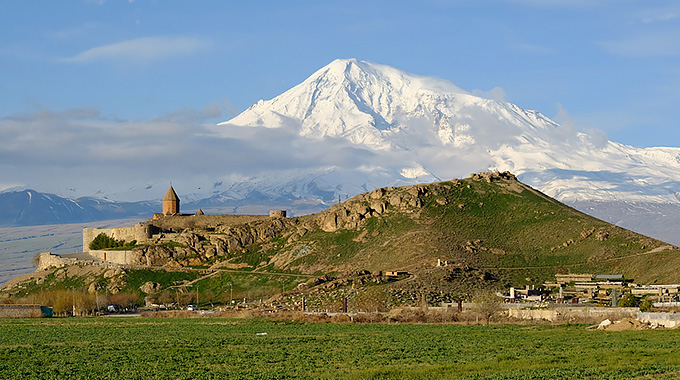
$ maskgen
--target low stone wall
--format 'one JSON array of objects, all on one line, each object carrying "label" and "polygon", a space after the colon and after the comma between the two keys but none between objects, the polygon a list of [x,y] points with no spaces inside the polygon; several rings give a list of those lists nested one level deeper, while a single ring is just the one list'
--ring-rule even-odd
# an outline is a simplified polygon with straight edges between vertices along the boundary
[{"label": "low stone wall", "polygon": [[653,325],[657,325],[662,326],[666,328],[673,328],[680,325],[680,313],[654,312],[638,312],[637,319],[642,322],[649,323]]},{"label": "low stone wall", "polygon": [[535,309],[529,309],[513,308],[507,310],[508,316],[514,318],[522,320],[543,320],[552,322],[560,320],[566,321],[571,320],[578,321],[594,319],[599,320],[609,319],[636,318],[639,308],[628,308],[582,307],[555,307],[557,308]]},{"label": "low stone wall", "polygon": [[138,242],[145,242],[151,238],[151,226],[140,222],[138,225],[132,226],[108,228],[87,228],[83,229],[83,252],[90,252],[89,246],[93,239],[101,233],[103,233],[112,238],[119,240],[123,240],[127,242],[134,240]]},{"label": "low stone wall", "polygon": [[41,271],[53,267],[60,267],[77,264],[78,260],[74,258],[65,258],[58,255],[53,254],[49,252],[44,252],[39,254],[39,260],[38,265],[36,271]]},{"label": "low stone wall", "polygon": [[112,263],[124,265],[136,263],[136,256],[133,255],[133,251],[123,250],[125,251],[117,250],[92,250],[87,253],[92,256],[98,259]]},{"label": "low stone wall", "polygon": [[4,305],[0,305],[0,318],[40,318],[45,316],[42,311],[40,305],[6,305],[2,304]]},{"label": "low stone wall", "polygon": [[538,320],[555,321],[557,318],[557,311],[554,309],[508,309],[508,316],[512,318],[523,320]]}]

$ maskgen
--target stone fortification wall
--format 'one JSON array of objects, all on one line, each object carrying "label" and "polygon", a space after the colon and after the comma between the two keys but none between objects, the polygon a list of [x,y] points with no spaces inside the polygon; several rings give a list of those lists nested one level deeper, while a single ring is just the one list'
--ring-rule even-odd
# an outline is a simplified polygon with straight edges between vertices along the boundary
[{"label": "stone fortification wall", "polygon": [[0,305],[0,318],[40,318],[45,316],[42,311],[40,305]]},{"label": "stone fortification wall", "polygon": [[155,227],[163,231],[180,231],[186,229],[206,229],[215,228],[218,226],[229,226],[252,222],[260,220],[266,220],[271,218],[267,215],[240,215],[224,214],[222,215],[200,215],[178,216],[163,216],[151,222]]},{"label": "stone fortification wall", "polygon": [[103,233],[112,238],[128,242],[135,240],[140,243],[148,241],[151,237],[153,228],[149,225],[144,223],[139,223],[138,225],[132,226],[109,228],[87,228],[83,230],[83,248],[84,252],[90,252],[89,245],[95,237],[101,233]]},{"label": "stone fortification wall", "polygon": [[53,267],[61,267],[69,265],[75,265],[78,261],[74,258],[64,258],[58,255],[55,255],[49,252],[40,253],[39,258],[38,266],[36,271],[41,271]]},{"label": "stone fortification wall", "polygon": [[124,250],[90,250],[89,254],[94,257],[101,260],[116,264],[126,265],[131,264],[135,264],[138,262],[139,256],[132,251]]},{"label": "stone fortification wall", "polygon": [[285,210],[270,210],[269,215],[270,217],[275,218],[286,218],[287,216],[287,211]]}]

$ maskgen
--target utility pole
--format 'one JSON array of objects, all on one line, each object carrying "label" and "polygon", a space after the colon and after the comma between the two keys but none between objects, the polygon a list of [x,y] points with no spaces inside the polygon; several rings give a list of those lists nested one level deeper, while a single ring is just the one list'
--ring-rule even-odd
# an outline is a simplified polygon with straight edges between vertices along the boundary
[{"label": "utility pole", "polygon": [[232,283],[227,284],[230,286],[230,305],[233,304],[233,288]]},{"label": "utility pole", "polygon": [[198,310],[199,306],[198,306],[199,304],[199,288],[197,284],[196,289],[196,307]]},{"label": "utility pole", "polygon": [[100,286],[98,285],[96,286],[95,299],[97,309],[95,315],[98,316],[100,315],[100,299],[99,294]]},{"label": "utility pole", "polygon": [[74,287],[71,287],[72,291],[73,302],[72,303],[72,316],[75,317],[76,315],[75,297],[75,291]]}]

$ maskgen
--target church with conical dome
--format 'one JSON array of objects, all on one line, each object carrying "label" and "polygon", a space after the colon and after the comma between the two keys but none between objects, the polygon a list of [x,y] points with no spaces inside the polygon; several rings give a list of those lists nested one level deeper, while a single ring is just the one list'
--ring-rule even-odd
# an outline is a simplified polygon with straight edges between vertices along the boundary
[{"label": "church with conical dome", "polygon": [[180,200],[172,186],[170,187],[162,200],[162,215],[176,215],[180,214]]}]

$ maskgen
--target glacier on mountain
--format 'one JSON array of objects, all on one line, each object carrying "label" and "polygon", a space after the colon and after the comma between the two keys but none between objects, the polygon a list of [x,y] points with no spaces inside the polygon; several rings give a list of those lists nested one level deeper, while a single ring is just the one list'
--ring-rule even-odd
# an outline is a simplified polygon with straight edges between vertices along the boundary
[{"label": "glacier on mountain", "polygon": [[470,171],[493,170],[510,171],[529,184],[562,201],[610,201],[675,203],[680,184],[676,179],[680,173],[680,148],[637,148],[603,140],[600,136],[576,131],[560,125],[538,112],[524,109],[510,103],[478,97],[445,80],[412,75],[387,66],[348,59],[335,61],[315,73],[305,81],[271,100],[260,101],[236,117],[218,125],[225,128],[252,127],[297,129],[299,135],[311,138],[310,144],[328,137],[342,139],[377,153],[368,166],[387,169],[397,174],[395,180],[419,179],[424,176],[444,179],[467,175]]}]

